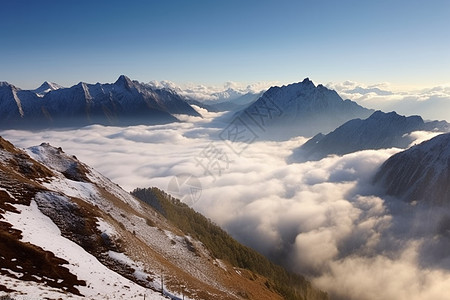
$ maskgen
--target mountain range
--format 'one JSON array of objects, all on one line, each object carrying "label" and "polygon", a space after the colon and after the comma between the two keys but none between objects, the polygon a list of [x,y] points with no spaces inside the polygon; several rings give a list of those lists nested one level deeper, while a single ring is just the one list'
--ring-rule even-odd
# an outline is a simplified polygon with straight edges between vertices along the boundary
[{"label": "mountain range", "polygon": [[230,99],[226,98],[225,100],[213,101],[201,101],[194,99],[185,99],[189,104],[198,106],[207,110],[211,112],[236,111],[241,110],[245,108],[257,100],[261,97],[263,93],[249,93],[251,92],[245,94],[234,97]]},{"label": "mountain range", "polygon": [[413,142],[411,138],[408,134],[412,132],[421,130],[426,131],[431,131],[446,132],[450,131],[450,124],[444,121],[430,121],[426,122],[419,116],[410,116],[408,117],[399,115],[395,112],[386,113],[379,111],[375,111],[368,119],[354,119],[347,122],[331,132],[325,135],[320,133],[313,137],[300,147],[296,149],[288,160],[292,162],[302,162],[310,160],[319,160],[329,155],[335,154],[342,155],[358,151],[370,149],[401,148],[406,148]]},{"label": "mountain range", "polygon": [[372,114],[373,110],[367,109],[350,100],[344,100],[334,91],[327,88],[320,84],[316,87],[310,79],[306,78],[301,82],[279,87],[272,87],[268,90],[256,101],[241,111],[236,116],[240,122],[251,128],[258,136],[267,137],[274,139],[286,139],[296,136],[313,136],[320,132],[329,132],[349,120],[356,118],[366,118]]},{"label": "mountain range", "polygon": [[257,100],[263,93],[258,91],[253,90],[248,87],[244,89],[233,88],[228,86],[223,89],[213,88],[209,88],[203,85],[184,88],[182,88],[174,83],[169,81],[152,81],[147,84],[152,87],[158,89],[164,88],[178,94],[189,104],[198,106],[211,112],[234,111],[241,110],[251,103]]},{"label": "mountain range", "polygon": [[314,288],[304,277],[285,271],[254,251],[239,244],[214,224],[179,201],[157,189],[141,189],[134,192],[139,199],[128,193],[93,169],[62,150],[46,143],[23,150],[0,138],[0,293],[6,293],[11,297],[91,299],[181,299],[185,296],[192,299],[328,299],[326,294]]},{"label": "mountain range", "polygon": [[202,85],[192,85],[185,87],[181,87],[170,81],[157,81],[153,80],[147,84],[157,89],[165,88],[177,93],[187,100],[195,100],[204,103],[210,103],[208,104],[216,103],[231,102],[242,105],[249,102],[248,97],[252,98],[256,95],[262,94],[267,88],[264,88],[265,84],[261,86],[253,86],[241,87],[231,82],[226,83],[225,87],[210,87]]},{"label": "mountain range", "polygon": [[176,114],[182,114],[200,117],[199,113],[177,94],[167,89],[155,89],[148,85],[133,81],[122,74],[114,84],[89,84],[82,82],[69,88],[64,88],[56,84],[46,82],[34,90],[22,90],[6,82],[0,82],[0,128],[32,128],[84,126],[92,124],[115,125],[159,124],[177,121]]}]

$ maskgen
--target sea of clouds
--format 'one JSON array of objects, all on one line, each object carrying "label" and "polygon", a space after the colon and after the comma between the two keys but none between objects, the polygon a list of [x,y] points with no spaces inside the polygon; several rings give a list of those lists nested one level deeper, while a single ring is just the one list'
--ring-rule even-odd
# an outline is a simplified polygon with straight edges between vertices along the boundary
[{"label": "sea of clouds", "polygon": [[[450,219],[444,211],[425,210],[381,196],[379,189],[371,183],[378,166],[401,149],[368,150],[342,156],[332,156],[318,161],[299,164],[286,164],[286,158],[308,138],[300,137],[281,142],[262,141],[258,139],[236,151],[235,145],[222,141],[223,131],[231,120],[225,115],[203,111],[204,118],[185,117],[184,122],[155,126],[109,127],[95,125],[77,129],[40,131],[34,132],[13,130],[3,131],[1,135],[22,148],[48,142],[77,157],[82,161],[92,166],[128,191],[138,187],[156,186],[177,196],[224,228],[239,241],[254,248],[292,270],[309,276],[318,287],[330,293],[333,299],[394,299],[398,300],[433,299],[450,299],[448,288],[450,284],[449,236],[444,223]],[[432,134],[422,132],[411,135],[417,140],[428,139]]]}]

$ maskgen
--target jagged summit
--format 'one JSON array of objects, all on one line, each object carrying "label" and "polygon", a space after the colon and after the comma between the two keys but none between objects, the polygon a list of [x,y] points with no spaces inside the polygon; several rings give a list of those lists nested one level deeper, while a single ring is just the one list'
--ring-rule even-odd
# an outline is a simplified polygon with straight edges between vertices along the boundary
[{"label": "jagged summit", "polygon": [[[380,110],[376,110],[370,117],[365,120],[368,122],[376,123],[379,122],[385,122],[394,125],[403,126],[409,128],[413,126],[419,126],[425,123],[421,116],[418,115],[406,116],[398,114],[396,111],[386,112]],[[389,125],[384,125],[387,127]]]},{"label": "jagged summit", "polygon": [[293,85],[301,85],[299,84],[307,85],[311,85],[315,87],[314,83],[313,82],[309,77],[305,77],[301,82],[293,83],[288,85],[288,86]]},{"label": "jagged summit", "polygon": [[[316,87],[312,80],[309,79],[309,77],[307,77],[300,83],[303,84],[305,86],[307,86]],[[321,84],[318,85],[321,86]]]},{"label": "jagged summit", "polygon": [[405,120],[410,120],[411,122],[415,121],[416,122],[423,122],[423,120],[420,116],[416,115],[405,117],[407,116],[400,115],[395,111],[387,112],[383,112],[379,110],[377,110],[367,119],[370,120],[383,120],[387,121],[392,120],[400,120],[398,119]]},{"label": "jagged summit", "polygon": [[114,84],[115,85],[122,86],[128,88],[129,88],[133,87],[133,83],[131,79],[125,75],[120,75],[119,77]]},{"label": "jagged summit", "polygon": [[244,120],[247,126],[255,127],[261,136],[271,139],[287,139],[294,136],[312,136],[320,132],[328,132],[349,120],[355,118],[367,118],[373,111],[362,107],[350,100],[344,101],[336,92],[321,85],[316,86],[309,78],[305,78],[303,81],[280,87],[272,87],[268,90],[254,103],[239,113],[239,117]]},{"label": "jagged summit", "polygon": [[62,88],[62,86],[52,82],[45,81],[44,83],[40,85],[37,89],[33,90],[33,91],[37,96],[42,97],[49,92]]},{"label": "jagged summit", "polygon": [[287,89],[296,90],[301,90],[314,88],[316,87],[314,83],[307,77],[302,80],[303,81],[288,84],[280,87],[278,86],[273,86],[268,89],[267,92],[271,90]]},{"label": "jagged summit", "polygon": [[44,83],[39,87],[37,88],[40,89],[47,89],[56,90],[60,88],[61,88],[63,87],[57,84],[52,82],[44,81]]}]

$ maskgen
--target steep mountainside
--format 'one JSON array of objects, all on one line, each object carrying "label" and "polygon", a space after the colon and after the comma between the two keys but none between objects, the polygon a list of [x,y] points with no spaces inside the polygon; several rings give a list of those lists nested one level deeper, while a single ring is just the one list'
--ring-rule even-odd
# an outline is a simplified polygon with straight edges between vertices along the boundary
[{"label": "steep mountainside", "polygon": [[313,82],[306,78],[301,82],[280,87],[272,87],[261,96],[258,100],[242,111],[237,115],[241,122],[252,129],[257,135],[273,139],[284,139],[295,136],[312,136],[320,132],[328,132],[351,119],[368,117],[373,111],[362,107],[355,103],[349,100],[344,100],[334,91],[328,89],[322,85],[315,86]]},{"label": "steep mountainside", "polygon": [[267,278],[272,281],[272,287],[286,299],[315,299],[326,298],[325,294],[312,288],[311,284],[302,276],[288,272],[284,269],[268,261],[265,257],[253,250],[240,244],[232,238],[224,231],[205,217],[196,212],[185,204],[156,188],[150,188],[146,189],[137,189],[132,192],[133,195],[150,205],[162,214],[185,233],[201,241],[211,252],[213,256],[222,260],[228,261],[235,267],[249,269]]},{"label": "steep mountainside", "polygon": [[175,114],[184,114],[194,116],[200,116],[195,110],[178,95],[167,89],[154,89],[149,86],[133,81],[123,75],[113,84],[87,84],[82,82],[70,88],[63,88],[55,84],[45,83],[35,90],[21,90],[5,82],[0,83],[0,128],[18,128],[23,127],[27,128],[69,126],[80,126],[92,124],[114,125],[157,124],[177,121]]},{"label": "steep mountainside", "polygon": [[382,187],[386,194],[398,197],[407,202],[414,202],[441,205],[446,205],[450,204],[450,133],[446,133],[438,136],[428,141],[422,143],[402,152],[395,154],[382,165],[374,178],[374,182]]},{"label": "steep mountainside", "polygon": [[[189,299],[282,299],[272,280],[251,270],[233,266],[228,260],[217,258],[209,248],[194,236],[184,232],[150,206],[132,196],[94,170],[58,148],[45,144],[24,150],[18,149],[0,137],[0,295],[21,296],[36,298],[113,299],[163,299],[162,295],[174,299],[181,299],[183,294]],[[325,295],[309,287],[309,291],[318,295],[309,299],[326,299]],[[292,299],[305,299],[299,295]]]},{"label": "steep mountainside", "polygon": [[377,111],[368,118],[363,120],[359,119],[350,120],[327,135],[319,134],[315,136],[299,148],[295,150],[289,160],[299,162],[311,160],[319,160],[331,154],[342,155],[362,150],[371,149],[379,149],[396,147],[399,148],[406,148],[410,145],[412,141],[406,134],[419,130],[449,131],[449,123],[443,122],[429,122],[425,123],[420,116],[413,116],[407,117],[399,115],[395,112],[385,113]]}]

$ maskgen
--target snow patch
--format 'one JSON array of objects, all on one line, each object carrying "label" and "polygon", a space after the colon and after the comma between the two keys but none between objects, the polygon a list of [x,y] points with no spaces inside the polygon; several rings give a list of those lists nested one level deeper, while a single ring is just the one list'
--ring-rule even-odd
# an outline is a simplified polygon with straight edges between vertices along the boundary
[{"label": "snow patch", "polygon": [[[77,287],[81,294],[91,299],[142,299],[144,294],[147,295],[146,299],[165,299],[153,291],[148,290],[125,278],[109,269],[98,261],[95,257],[88,253],[81,247],[75,243],[61,236],[60,230],[52,221],[40,211],[35,201],[32,200],[30,206],[20,205],[14,205],[20,212],[19,214],[8,212],[4,213],[5,221],[12,224],[14,228],[22,231],[22,241],[37,245],[45,250],[53,252],[57,256],[70,262],[65,266],[81,280],[85,280],[88,285]],[[34,289],[30,287],[27,295],[39,298],[42,297],[41,285],[35,284]],[[2,277],[0,283],[5,281],[6,279]],[[52,289],[52,294],[56,291]]]},{"label": "snow patch", "polygon": [[69,179],[63,178],[56,178],[50,182],[46,182],[42,183],[43,186],[51,190],[59,191],[59,192],[63,193],[68,196],[82,199],[86,200],[90,200],[91,203],[96,203],[100,197],[96,188],[93,184],[84,182],[74,181]]},{"label": "snow patch", "polygon": [[104,220],[100,218],[97,218],[97,226],[98,230],[103,234],[101,235],[105,234],[109,237],[113,237],[117,236],[117,233],[114,227]]},{"label": "snow patch", "polygon": [[215,259],[214,262],[215,265],[226,271],[228,271],[227,266],[223,261],[219,259]]},{"label": "snow patch", "polygon": [[[109,257],[117,261],[134,269],[134,277],[140,280],[145,281],[149,281],[149,278],[152,282],[154,276],[152,276],[143,270],[143,268],[142,264],[138,263],[137,263],[131,259],[123,253],[116,252],[109,250],[108,253]],[[153,283],[153,287],[156,288],[160,289],[160,286],[156,286]]]}]

